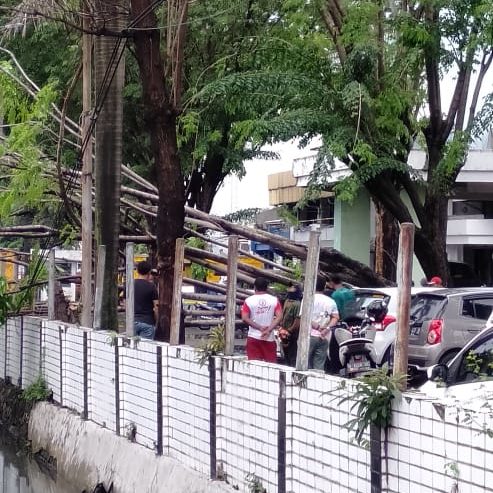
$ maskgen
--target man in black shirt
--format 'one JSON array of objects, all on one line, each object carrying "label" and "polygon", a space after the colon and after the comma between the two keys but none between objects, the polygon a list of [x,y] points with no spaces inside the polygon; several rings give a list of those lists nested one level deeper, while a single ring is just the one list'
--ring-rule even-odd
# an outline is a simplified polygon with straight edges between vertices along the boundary
[{"label": "man in black shirt", "polygon": [[134,323],[135,335],[148,339],[153,339],[155,334],[155,324],[157,319],[158,299],[157,289],[152,281],[151,264],[145,260],[137,264],[137,276],[134,283]]}]

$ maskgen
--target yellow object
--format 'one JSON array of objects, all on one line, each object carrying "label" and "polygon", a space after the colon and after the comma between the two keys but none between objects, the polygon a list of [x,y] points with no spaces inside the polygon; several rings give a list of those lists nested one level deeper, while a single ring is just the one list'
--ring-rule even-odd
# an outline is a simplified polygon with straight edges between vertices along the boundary
[{"label": "yellow object", "polygon": [[[240,264],[249,265],[256,268],[260,269],[264,269],[264,263],[256,259],[248,257],[240,257],[238,261]],[[217,283],[221,281],[221,276],[216,273],[212,270],[209,270],[207,276],[206,281],[210,283]],[[216,263],[219,265],[223,265],[225,264],[220,264],[216,262],[211,261],[210,264]]]},{"label": "yellow object", "polygon": [[5,278],[8,284],[17,283],[17,271],[16,264],[15,264],[9,260],[17,260],[17,254],[7,251],[0,251],[0,275]]}]

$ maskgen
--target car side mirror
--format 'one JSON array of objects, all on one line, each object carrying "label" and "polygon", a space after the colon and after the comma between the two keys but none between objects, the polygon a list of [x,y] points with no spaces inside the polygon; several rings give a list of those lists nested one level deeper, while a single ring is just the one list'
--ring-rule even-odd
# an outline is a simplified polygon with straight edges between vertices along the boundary
[{"label": "car side mirror", "polygon": [[448,378],[448,366],[444,364],[438,364],[429,368],[427,372],[428,374],[428,379],[431,381],[439,381],[446,382]]}]

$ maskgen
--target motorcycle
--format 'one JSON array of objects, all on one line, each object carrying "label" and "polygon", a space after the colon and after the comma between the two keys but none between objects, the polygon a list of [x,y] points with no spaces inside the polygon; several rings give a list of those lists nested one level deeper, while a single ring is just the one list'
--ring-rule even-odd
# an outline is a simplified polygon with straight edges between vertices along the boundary
[{"label": "motorcycle", "polygon": [[338,373],[342,376],[352,378],[368,372],[372,369],[376,368],[376,355],[373,343],[376,333],[376,329],[374,324],[381,323],[387,313],[387,306],[380,300],[375,300],[367,306],[365,317],[353,317],[347,318],[334,328],[333,335],[338,347],[338,356],[341,367]]}]

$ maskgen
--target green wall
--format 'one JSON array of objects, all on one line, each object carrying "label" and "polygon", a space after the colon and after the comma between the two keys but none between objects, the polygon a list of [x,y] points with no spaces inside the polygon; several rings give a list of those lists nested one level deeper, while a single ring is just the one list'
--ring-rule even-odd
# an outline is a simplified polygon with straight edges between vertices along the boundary
[{"label": "green wall", "polygon": [[334,217],[334,247],[346,255],[367,265],[370,263],[370,226],[371,222],[370,211],[370,199],[366,190],[361,190],[352,203],[335,200]]}]

